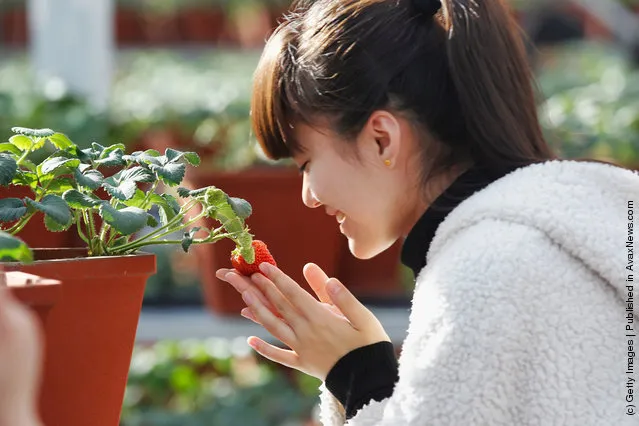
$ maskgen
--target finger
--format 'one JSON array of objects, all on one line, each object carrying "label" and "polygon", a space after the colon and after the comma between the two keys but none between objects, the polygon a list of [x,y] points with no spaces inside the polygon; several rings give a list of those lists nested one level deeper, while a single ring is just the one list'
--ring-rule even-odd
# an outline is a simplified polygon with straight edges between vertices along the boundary
[{"label": "finger", "polygon": [[275,337],[290,347],[292,342],[296,340],[295,334],[292,328],[285,322],[276,316],[268,309],[255,297],[248,290],[242,294],[242,296],[245,302],[252,312],[256,320],[268,331]]},{"label": "finger", "polygon": [[225,278],[226,274],[227,274],[234,271],[231,269],[225,268],[221,268],[216,271],[216,277],[221,280],[226,281]]},{"label": "finger", "polygon": [[280,291],[270,279],[259,273],[256,273],[252,275],[251,279],[266,297],[275,307],[285,321],[295,329],[303,319],[298,309],[290,303],[290,302]]},{"label": "finger", "polygon": [[272,312],[277,316],[281,318],[281,315],[277,309],[259,289],[255,285],[250,278],[241,275],[235,272],[230,272],[225,275],[225,280],[230,284],[241,294],[246,291],[253,290],[253,294]]},{"label": "finger", "polygon": [[250,308],[246,307],[241,310],[240,315],[258,324],[259,325],[261,325],[257,319],[255,317],[251,311]]},{"label": "finger", "polygon": [[252,336],[247,339],[247,343],[257,352],[264,357],[272,361],[294,369],[298,369],[299,363],[299,359],[297,355],[294,351],[278,348],[265,342],[257,337]]},{"label": "finger", "polygon": [[356,329],[361,330],[372,323],[375,318],[371,312],[360,302],[355,297],[340,281],[335,278],[331,278],[327,283],[327,291],[332,300],[332,303],[337,307]]},{"label": "finger", "polygon": [[317,300],[296,282],[275,266],[267,263],[261,263],[260,269],[264,275],[268,278],[288,301],[307,317],[311,314],[317,313],[319,305]]},{"label": "finger", "polygon": [[303,269],[303,274],[310,287],[311,287],[321,302],[326,303],[332,303],[330,298],[326,291],[326,283],[329,278],[327,274],[317,265],[312,263],[307,263]]}]

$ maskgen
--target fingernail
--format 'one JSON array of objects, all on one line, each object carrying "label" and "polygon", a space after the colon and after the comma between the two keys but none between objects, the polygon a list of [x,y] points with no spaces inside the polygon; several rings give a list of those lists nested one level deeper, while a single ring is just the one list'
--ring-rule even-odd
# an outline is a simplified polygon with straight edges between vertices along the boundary
[{"label": "fingernail", "polygon": [[341,285],[337,282],[335,280],[331,279],[327,284],[327,291],[332,295],[337,295],[341,289]]},{"label": "fingernail", "polygon": [[255,320],[255,318],[249,308],[243,308],[241,311],[241,315],[246,318],[253,321]]},{"label": "fingernail", "polygon": [[235,273],[230,272],[228,273],[224,276],[224,280],[229,281],[232,277],[233,279],[234,274]]},{"label": "fingernail", "polygon": [[259,269],[265,274],[268,275],[273,270],[272,265],[268,264],[270,263],[264,262],[259,265]]},{"label": "fingernail", "polygon": [[242,293],[242,297],[245,302],[247,305],[251,305],[252,304],[254,300],[252,294],[251,296],[250,292],[247,291]]}]

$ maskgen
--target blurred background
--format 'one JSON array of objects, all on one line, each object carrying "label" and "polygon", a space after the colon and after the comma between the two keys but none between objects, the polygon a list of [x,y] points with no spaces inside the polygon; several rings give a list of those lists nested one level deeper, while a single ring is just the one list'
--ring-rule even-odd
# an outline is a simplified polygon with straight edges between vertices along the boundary
[{"label": "blurred background", "polygon": [[[346,283],[377,314],[399,349],[407,328],[413,275],[399,264],[399,244],[369,262],[353,259],[334,222],[319,211],[310,211],[300,203],[301,179],[289,161],[267,161],[252,138],[249,121],[251,78],[265,40],[291,3],[285,0],[0,0],[0,139],[9,138],[11,126],[47,127],[66,134],[79,145],[125,143],[129,151],[172,147],[200,153],[202,165],[185,179],[191,187],[213,185],[252,202],[255,212],[248,222],[256,236],[268,242],[281,267],[301,282],[301,267],[311,260]],[[158,272],[148,283],[122,416],[122,426],[201,425],[317,425],[316,409],[318,381],[255,356],[245,342],[246,335],[269,336],[238,314],[243,305],[237,293],[214,277],[215,269],[228,266],[229,245],[198,247],[187,254],[172,248],[157,248]],[[639,170],[639,0],[511,0],[513,11],[527,37],[528,52],[539,84],[539,110],[548,139],[563,157],[601,159]],[[71,233],[45,237],[41,227],[32,224],[21,236],[32,246],[75,246],[81,241]]]}]

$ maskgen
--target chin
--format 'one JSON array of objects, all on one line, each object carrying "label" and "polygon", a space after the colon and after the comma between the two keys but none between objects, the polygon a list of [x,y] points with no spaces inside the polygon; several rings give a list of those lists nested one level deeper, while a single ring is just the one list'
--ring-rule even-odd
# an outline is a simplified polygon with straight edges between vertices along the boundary
[{"label": "chin", "polygon": [[358,239],[349,237],[348,240],[349,249],[353,256],[359,259],[364,260],[370,259],[385,251],[393,245],[394,241],[386,242],[362,241]]}]

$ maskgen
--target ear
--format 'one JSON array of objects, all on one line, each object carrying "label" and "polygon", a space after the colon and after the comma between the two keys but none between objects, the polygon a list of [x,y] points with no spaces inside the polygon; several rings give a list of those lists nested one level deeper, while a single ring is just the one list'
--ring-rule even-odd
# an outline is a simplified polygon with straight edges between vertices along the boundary
[{"label": "ear", "polygon": [[372,160],[384,166],[384,160],[390,160],[391,165],[397,164],[402,142],[402,128],[399,117],[389,111],[383,110],[376,110],[370,116],[362,132],[361,137],[362,148]]}]

